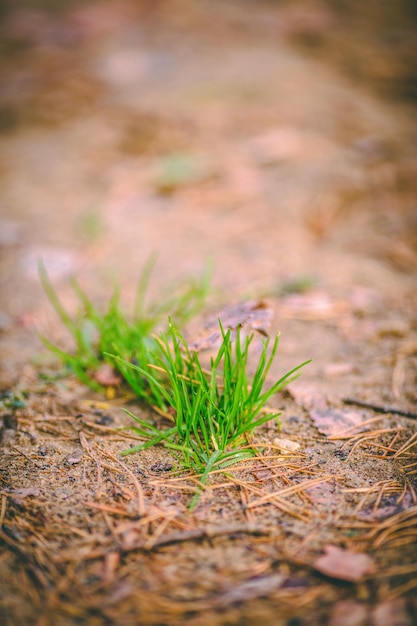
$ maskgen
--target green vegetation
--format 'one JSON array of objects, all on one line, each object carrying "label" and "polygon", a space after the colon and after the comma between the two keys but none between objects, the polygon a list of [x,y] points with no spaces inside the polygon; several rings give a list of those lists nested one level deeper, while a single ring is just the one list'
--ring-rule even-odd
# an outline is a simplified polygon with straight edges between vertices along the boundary
[{"label": "green vegetation", "polygon": [[[108,304],[104,313],[93,304],[76,280],[72,280],[72,286],[81,306],[72,318],[62,304],[52,284],[42,263],[39,264],[39,275],[45,292],[55,310],[72,337],[75,345],[73,352],[67,352],[51,343],[47,338],[42,338],[45,345],[61,359],[65,365],[71,369],[82,382],[97,391],[103,391],[103,386],[96,380],[95,373],[104,362],[114,364],[108,353],[115,354],[146,369],[151,359],[150,355],[156,343],[153,333],[167,326],[168,312],[178,325],[183,325],[201,309],[208,293],[210,281],[210,269],[207,268],[200,280],[187,280],[187,285],[165,300],[146,304],[146,292],[155,260],[153,256],[146,264],[138,282],[133,312],[130,317],[126,315],[121,304],[119,291],[116,289]],[[132,387],[138,398],[152,405],[160,406],[159,395],[154,398],[145,379],[137,379]]]},{"label": "green vegetation", "polygon": [[156,189],[163,194],[168,194],[172,193],[177,189],[192,184],[200,182],[208,176],[208,172],[204,168],[193,155],[179,152],[167,155],[159,160],[159,165],[154,182]]},{"label": "green vegetation", "polygon": [[[208,288],[207,275],[198,283],[191,283],[183,294],[161,304],[145,308],[144,301],[152,263],[147,263],[139,283],[134,314],[130,321],[121,310],[118,292],[113,296],[104,315],[99,313],[76,282],[72,284],[82,306],[75,318],[71,318],[63,307],[42,266],[40,272],[42,283],[51,302],[75,341],[76,350],[72,355],[44,340],[47,346],[74,370],[80,379],[96,389],[100,387],[93,375],[103,362],[111,364],[140,400],[146,403],[172,423],[162,427],[145,420],[126,410],[137,424],[129,427],[143,439],[143,443],[124,452],[130,454],[158,444],[163,445],[178,457],[182,466],[202,474],[202,483],[214,469],[221,469],[257,454],[248,437],[255,429],[267,421],[278,418],[279,414],[266,407],[272,396],[297,376],[299,371],[308,361],[294,368],[272,384],[267,385],[267,378],[278,349],[279,335],[272,341],[268,338],[262,338],[262,348],[256,364],[250,354],[254,333],[245,336],[240,326],[234,331],[223,327],[220,320],[221,345],[207,367],[203,366],[198,352],[190,348],[178,327],[179,322],[184,323],[201,307]],[[161,320],[167,317],[168,309],[175,318],[175,324],[170,316],[161,330]],[[255,368],[253,376],[249,377],[248,370],[249,360]]]},{"label": "green vegetation", "polygon": [[146,378],[154,396],[159,396],[160,406],[164,405],[174,422],[173,426],[164,430],[158,429],[129,411],[125,411],[139,424],[132,429],[147,442],[124,452],[128,454],[162,443],[172,451],[181,453],[181,462],[186,467],[202,473],[203,482],[211,471],[254,456],[257,452],[248,445],[247,435],[267,421],[278,418],[279,414],[264,409],[270,398],[296,376],[298,371],[305,363],[296,367],[266,389],[264,385],[277,351],[279,338],[276,337],[270,349],[270,339],[264,339],[262,348],[253,377],[248,379],[248,367],[249,351],[254,335],[243,338],[241,328],[237,330],[233,341],[231,329],[225,331],[221,325],[222,342],[216,356],[210,360],[210,366],[207,370],[202,366],[198,353],[190,350],[185,339],[174,325],[170,323],[168,332],[157,339],[156,347],[150,355],[151,361],[146,369],[133,364],[117,356],[112,357],[125,378],[133,388],[137,381]]}]

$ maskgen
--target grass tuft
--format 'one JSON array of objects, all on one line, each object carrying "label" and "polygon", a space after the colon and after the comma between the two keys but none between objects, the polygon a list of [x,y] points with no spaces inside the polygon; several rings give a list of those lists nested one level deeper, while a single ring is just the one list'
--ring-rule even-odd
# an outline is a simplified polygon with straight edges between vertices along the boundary
[{"label": "grass tuft", "polygon": [[263,339],[263,345],[253,377],[248,378],[248,363],[253,334],[245,337],[239,327],[233,342],[230,328],[226,332],[219,321],[222,338],[222,342],[216,356],[212,358],[208,370],[202,366],[198,353],[190,350],[184,337],[170,320],[168,332],[158,337],[151,353],[151,360],[145,368],[129,362],[117,355],[111,356],[119,369],[129,376],[129,382],[145,378],[169,416],[173,416],[174,425],[163,430],[158,429],[125,409],[126,413],[134,419],[137,425],[132,427],[136,434],[145,439],[144,443],[124,451],[125,455],[140,451],[157,444],[162,444],[176,454],[180,452],[182,466],[202,474],[202,483],[206,480],[209,473],[215,469],[222,469],[237,462],[257,455],[256,451],[250,447],[248,437],[255,429],[271,419],[278,419],[280,412],[263,411],[271,397],[297,376],[299,371],[308,361],[294,368],[270,386],[266,386],[267,377],[277,352],[279,341],[278,334],[272,344],[269,338]]},{"label": "grass tuft", "polygon": [[[208,293],[210,282],[210,268],[207,268],[200,280],[189,280],[184,288],[180,289],[168,298],[146,304],[146,295],[155,259],[151,257],[144,268],[139,279],[132,316],[128,316],[122,308],[119,290],[115,290],[104,312],[100,311],[92,302],[76,280],[72,280],[72,287],[79,301],[79,308],[74,317],[69,314],[61,302],[49,278],[43,263],[39,262],[39,276],[45,292],[53,307],[72,337],[74,344],[74,351],[68,352],[53,344],[46,338],[42,337],[43,343],[65,363],[84,384],[97,391],[103,391],[103,388],[95,378],[95,373],[104,362],[114,364],[107,354],[114,353],[128,362],[137,364],[146,369],[156,342],[153,334],[159,328],[166,329],[168,312],[182,326],[202,308]],[[121,361],[119,370],[140,400],[161,407],[160,393],[153,394],[153,387],[148,384],[146,378],[132,377]]]},{"label": "grass tuft", "polygon": [[[256,456],[257,452],[251,445],[250,436],[256,428],[273,419],[278,420],[280,413],[271,411],[267,405],[273,395],[298,376],[300,370],[309,360],[294,368],[272,384],[266,382],[278,349],[279,335],[272,341],[267,337],[262,339],[262,348],[255,364],[250,349],[255,334],[245,335],[240,326],[234,331],[224,328],[219,320],[221,344],[216,355],[210,359],[209,367],[204,367],[197,351],[190,348],[177,326],[183,324],[201,308],[208,291],[209,277],[207,271],[201,281],[190,283],[183,293],[161,302],[146,306],[145,297],[154,262],[153,258],[146,264],[139,281],[132,318],[128,318],[122,310],[118,290],[111,298],[106,311],[102,313],[95,307],[76,281],[71,284],[80,303],[79,312],[72,318],[63,306],[48,277],[44,266],[40,264],[39,271],[44,290],[63,323],[73,337],[75,348],[73,353],[66,352],[44,339],[45,344],[85,383],[94,389],[103,389],[94,376],[104,361],[115,368],[141,401],[149,405],[170,421],[165,427],[161,428],[124,409],[135,422],[130,428],[145,441],[121,454],[128,455],[156,445],[163,445],[177,457],[183,467],[199,473],[203,484],[211,471],[225,468],[234,463]],[[256,366],[251,377],[248,373],[249,361]],[[197,493],[191,505],[196,504],[200,493]]]}]

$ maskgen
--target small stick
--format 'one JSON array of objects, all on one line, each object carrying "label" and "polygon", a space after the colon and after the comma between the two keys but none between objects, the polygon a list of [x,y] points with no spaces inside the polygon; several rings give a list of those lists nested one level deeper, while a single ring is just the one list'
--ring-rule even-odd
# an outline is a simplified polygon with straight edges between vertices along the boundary
[{"label": "small stick", "polygon": [[189,541],[204,539],[211,539],[223,536],[233,536],[241,534],[247,534],[257,536],[267,536],[271,534],[269,529],[261,527],[243,526],[239,526],[230,525],[215,530],[201,529],[193,529],[182,533],[178,533],[161,537],[152,545],[151,549],[154,549],[168,545]]},{"label": "small stick", "polygon": [[17,448],[18,447],[12,446],[13,451],[14,450],[25,458],[35,466],[39,468],[41,468],[41,465],[39,464],[22,451]]},{"label": "small stick", "polygon": [[390,413],[398,415],[412,419],[417,419],[417,414],[409,411],[405,411],[397,409],[393,407],[388,407],[377,405],[370,403],[358,400],[351,398],[345,398],[341,401],[348,405],[353,405],[374,410],[376,412],[384,414],[390,414]]},{"label": "small stick", "polygon": [[7,502],[7,495],[3,494],[2,495],[1,503],[0,520],[0,529],[1,531],[5,517]]}]

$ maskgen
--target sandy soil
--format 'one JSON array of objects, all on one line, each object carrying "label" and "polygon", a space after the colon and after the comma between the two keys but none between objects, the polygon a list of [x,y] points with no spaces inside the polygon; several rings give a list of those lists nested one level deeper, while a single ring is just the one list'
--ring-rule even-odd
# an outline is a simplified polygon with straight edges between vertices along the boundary
[{"label": "sandy soil", "polygon": [[[404,1],[394,16],[373,6],[348,8],[342,3],[158,1],[149,6],[144,2],[69,3],[58,12],[19,3],[5,12],[1,28],[1,92],[0,98],[2,211],[0,226],[2,312],[0,318],[1,372],[0,610],[6,625],[68,626],[73,624],[268,625],[410,626],[416,622],[417,518],[415,439],[417,363],[416,284],[417,261],[415,67],[411,52],[415,31],[411,7]],[[184,277],[201,275],[208,261],[213,263],[213,289],[203,315],[187,331],[191,335],[203,328],[205,315],[240,301],[263,299],[275,310],[272,332],[281,331],[280,351],[273,377],[311,357],[300,379],[272,402],[281,412],[281,430],[261,428],[254,440],[268,444],[264,457],[213,476],[193,513],[188,508],[197,478],[179,473],[176,461],[160,448],[121,458],[119,453],[134,443],[134,435],[117,427],[132,424],[122,410],[127,401],[121,392],[114,400],[93,394],[70,376],[61,377],[62,367],[42,346],[39,333],[69,348],[71,344],[40,286],[36,265],[42,256],[55,287],[71,311],[76,307],[68,279],[74,274],[96,302],[106,301],[116,280],[128,305],[144,263],[154,251],[159,255],[150,290],[153,295],[169,292]],[[300,444],[291,455],[280,454],[277,436]],[[153,420],[149,410],[130,402],[130,409]]]}]

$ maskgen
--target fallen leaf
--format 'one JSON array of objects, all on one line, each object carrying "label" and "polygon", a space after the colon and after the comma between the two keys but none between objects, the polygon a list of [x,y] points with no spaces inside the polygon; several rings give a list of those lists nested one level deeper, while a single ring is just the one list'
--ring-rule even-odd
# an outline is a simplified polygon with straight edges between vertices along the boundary
[{"label": "fallen leaf", "polygon": [[398,495],[389,496],[383,500],[383,505],[377,509],[369,508],[359,512],[357,516],[361,520],[370,522],[377,521],[381,521],[410,508],[415,504],[412,496],[410,492],[407,492],[399,503],[398,500]]},{"label": "fallen leaf", "polygon": [[360,429],[363,419],[362,414],[348,409],[332,409],[318,410],[314,409],[310,411],[310,416],[320,432],[328,436],[336,436],[344,432],[348,429],[350,433],[357,432],[357,429]]},{"label": "fallen leaf", "polygon": [[82,448],[79,448],[75,450],[65,459],[65,463],[73,465],[78,464],[81,460],[83,456],[84,452]]},{"label": "fallen leaf", "polygon": [[204,327],[211,332],[195,342],[190,344],[190,348],[197,351],[210,349],[218,345],[221,340],[221,332],[219,328],[219,320],[226,331],[229,329],[235,331],[240,327],[246,327],[267,337],[267,330],[270,326],[273,314],[272,308],[265,302],[261,300],[259,301],[250,301],[241,303],[227,307],[216,314],[211,316]]},{"label": "fallen leaf", "polygon": [[335,492],[335,487],[333,484],[323,483],[321,484],[312,486],[312,487],[306,490],[306,493],[316,505],[323,505],[327,507],[334,506]]},{"label": "fallen leaf", "polygon": [[314,569],[327,576],[334,578],[351,582],[357,582],[363,579],[368,574],[375,572],[375,564],[368,554],[351,552],[332,545],[325,546],[325,554],[317,559],[313,564]]},{"label": "fallen leaf", "polygon": [[273,313],[272,308],[264,301],[250,301],[241,303],[227,307],[214,316],[211,316],[206,326],[208,328],[217,327],[219,318],[224,328],[236,329],[240,326],[248,326],[252,329],[265,332],[270,325]]},{"label": "fallen leaf", "polygon": [[352,600],[345,600],[337,603],[332,609],[329,621],[329,626],[365,626],[369,623],[368,616],[368,607]]},{"label": "fallen leaf", "polygon": [[225,608],[233,604],[267,596],[277,589],[280,588],[286,579],[285,575],[279,574],[250,579],[242,583],[233,585],[230,589],[211,599],[211,605],[217,609],[221,608]]},{"label": "fallen leaf", "polygon": [[105,606],[109,606],[118,605],[124,600],[135,592],[135,587],[123,580],[117,582],[115,586],[110,593],[106,593],[102,600],[102,604]]},{"label": "fallen leaf", "polygon": [[372,624],[375,626],[413,626],[415,623],[413,617],[408,613],[406,601],[404,598],[399,598],[394,600],[383,602],[375,607],[372,612]]}]

